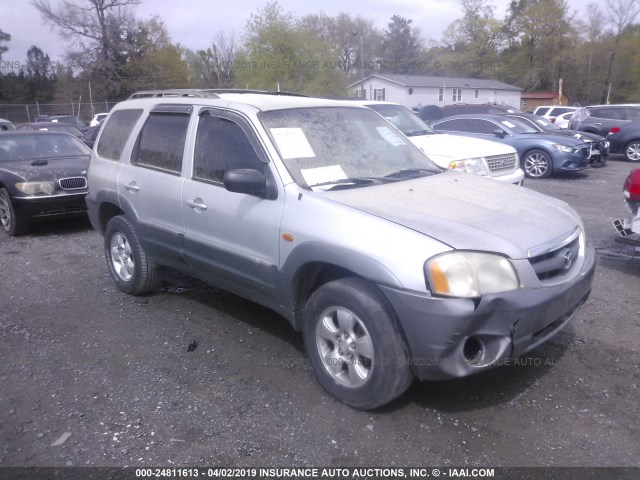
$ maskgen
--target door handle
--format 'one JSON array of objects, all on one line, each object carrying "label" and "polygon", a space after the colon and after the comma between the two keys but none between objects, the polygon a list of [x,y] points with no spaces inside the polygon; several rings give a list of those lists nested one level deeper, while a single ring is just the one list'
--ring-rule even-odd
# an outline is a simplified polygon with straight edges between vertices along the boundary
[{"label": "door handle", "polygon": [[602,123],[600,122],[595,122],[594,125],[602,125]]},{"label": "door handle", "polygon": [[202,199],[198,198],[195,199],[186,201],[187,205],[195,209],[202,210],[207,210],[207,205],[203,203]]},{"label": "door handle", "polygon": [[130,191],[136,191],[136,192],[140,190],[140,187],[134,182],[132,182],[127,185],[124,186],[124,188]]}]

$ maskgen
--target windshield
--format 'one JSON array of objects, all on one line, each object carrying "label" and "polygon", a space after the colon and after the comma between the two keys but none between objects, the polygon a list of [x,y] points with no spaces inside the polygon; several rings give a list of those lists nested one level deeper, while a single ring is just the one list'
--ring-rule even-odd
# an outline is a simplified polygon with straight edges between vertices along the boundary
[{"label": "windshield", "polygon": [[80,133],[78,129],[70,125],[63,124],[52,125],[50,124],[40,127],[36,125],[36,129],[43,131],[63,131],[77,136]]},{"label": "windshield", "polygon": [[558,130],[561,128],[546,119],[547,118],[541,117],[537,117],[539,118],[535,118],[535,121],[542,129],[546,131]]},{"label": "windshield", "polygon": [[509,118],[508,120],[501,120],[500,123],[504,126],[508,128],[511,132],[517,134],[538,133],[539,130],[530,125],[527,124],[517,119],[513,118]]},{"label": "windshield", "polygon": [[381,115],[407,136],[416,136],[436,133],[435,131],[414,114],[406,108],[398,105],[372,104],[367,106]]},{"label": "windshield", "polygon": [[65,134],[41,134],[37,133],[29,134],[17,134],[5,133],[0,136],[0,161],[47,159],[59,157],[69,157],[89,155],[90,151],[80,142],[75,137]]},{"label": "windshield", "polygon": [[353,186],[368,184],[374,181],[397,181],[405,178],[402,173],[414,176],[441,172],[439,168],[404,136],[400,134],[375,112],[364,108],[346,107],[315,107],[269,111],[260,113],[259,117],[290,173],[298,185],[308,187],[341,183]]}]

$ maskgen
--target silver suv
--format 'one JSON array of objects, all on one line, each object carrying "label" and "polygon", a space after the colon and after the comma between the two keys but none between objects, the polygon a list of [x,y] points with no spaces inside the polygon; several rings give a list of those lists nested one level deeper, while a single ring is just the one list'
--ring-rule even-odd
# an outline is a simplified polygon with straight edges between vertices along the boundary
[{"label": "silver suv", "polygon": [[103,234],[107,266],[118,288],[133,295],[153,291],[162,266],[173,267],[273,309],[301,331],[313,371],[324,388],[336,398],[358,409],[373,409],[403,394],[415,377],[429,379],[461,377],[481,372],[524,354],[552,337],[566,325],[590,294],[595,267],[593,250],[586,245],[583,225],[577,214],[565,203],[523,188],[436,167],[415,145],[371,109],[335,101],[269,94],[180,91],[142,94],[117,105],[107,119],[91,156],[87,203],[92,225]]}]

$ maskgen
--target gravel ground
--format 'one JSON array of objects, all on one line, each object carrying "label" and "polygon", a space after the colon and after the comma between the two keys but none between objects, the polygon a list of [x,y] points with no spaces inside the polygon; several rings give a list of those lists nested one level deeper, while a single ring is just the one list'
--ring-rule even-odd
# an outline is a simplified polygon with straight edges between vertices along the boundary
[{"label": "gravel ground", "polygon": [[[624,214],[621,185],[632,164],[614,160],[606,167],[577,175],[527,182],[527,186],[565,200],[580,212],[599,258],[594,288],[589,300],[570,325],[553,340],[510,365],[471,378],[443,382],[415,383],[403,397],[379,411],[365,413],[354,410],[330,398],[313,378],[299,337],[279,315],[242,299],[173,272],[164,274],[161,288],[149,296],[132,297],[118,291],[108,275],[102,251],[102,239],[84,220],[62,225],[41,225],[22,238],[0,237],[0,466],[372,466],[640,466],[640,301],[640,252],[615,242],[610,220]],[[186,351],[194,339],[198,345],[192,352]]]}]

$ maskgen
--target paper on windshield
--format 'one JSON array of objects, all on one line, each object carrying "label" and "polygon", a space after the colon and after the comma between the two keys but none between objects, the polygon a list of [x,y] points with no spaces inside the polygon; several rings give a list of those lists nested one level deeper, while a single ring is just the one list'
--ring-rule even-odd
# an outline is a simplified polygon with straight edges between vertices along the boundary
[{"label": "paper on windshield", "polygon": [[406,144],[406,143],[399,135],[395,133],[388,127],[384,126],[385,127],[377,127],[377,131],[386,141],[395,147]]},{"label": "paper on windshield", "polygon": [[316,156],[303,131],[301,128],[271,128],[270,130],[273,137],[281,154],[283,159],[302,158],[310,158]]},{"label": "paper on windshield", "polygon": [[334,166],[329,166],[306,169],[302,169],[301,173],[308,186],[312,186],[318,184],[345,179],[349,178],[348,177],[339,164]]},{"label": "paper on windshield", "polygon": [[502,121],[501,123],[506,126],[510,128],[515,128],[515,125],[512,123],[508,121]]}]

